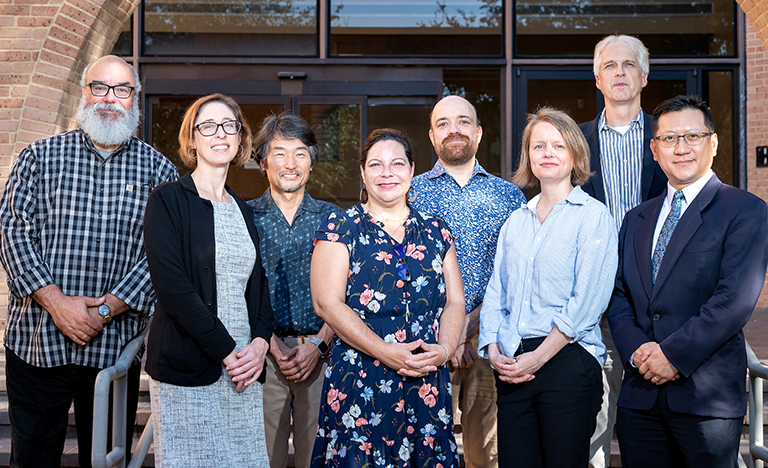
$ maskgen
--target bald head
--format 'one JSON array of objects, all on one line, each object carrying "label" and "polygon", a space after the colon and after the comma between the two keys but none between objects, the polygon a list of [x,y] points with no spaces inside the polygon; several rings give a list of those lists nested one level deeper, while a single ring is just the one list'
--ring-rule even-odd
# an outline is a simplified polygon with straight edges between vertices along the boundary
[{"label": "bald head", "polygon": [[110,76],[118,77],[130,86],[135,87],[135,93],[138,94],[141,90],[141,85],[138,74],[135,69],[121,58],[113,55],[108,55],[98,59],[85,67],[81,79],[81,87],[85,90],[86,86],[93,81],[103,81],[103,77]]},{"label": "bald head", "polygon": [[482,136],[482,129],[479,123],[475,108],[470,102],[459,96],[446,96],[435,105],[430,115],[430,128],[429,135],[434,148],[443,166],[463,166],[468,164],[472,165]]},{"label": "bald head", "polygon": [[430,127],[434,129],[435,115],[444,112],[444,108],[450,106],[461,106],[469,109],[470,116],[479,127],[480,123],[475,107],[471,103],[461,96],[454,95],[450,95],[443,98],[437,102],[430,113]]}]

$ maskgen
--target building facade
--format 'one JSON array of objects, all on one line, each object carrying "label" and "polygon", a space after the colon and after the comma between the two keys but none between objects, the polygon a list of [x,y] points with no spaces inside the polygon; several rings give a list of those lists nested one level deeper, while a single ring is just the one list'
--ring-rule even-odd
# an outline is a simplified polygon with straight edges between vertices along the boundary
[{"label": "building facade", "polygon": [[[615,2],[602,0],[575,2],[564,0],[397,0],[225,0],[198,2],[155,0],[7,0],[0,5],[0,187],[20,150],[31,142],[69,128],[80,93],[79,78],[86,63],[111,51],[137,66],[143,82],[142,105],[144,118],[139,135],[181,166],[176,138],[183,111],[196,97],[216,91],[231,95],[240,103],[253,127],[267,114],[289,109],[311,122],[320,140],[320,157],[308,188],[313,195],[348,207],[357,199],[359,184],[358,156],[361,143],[372,129],[391,125],[407,132],[413,139],[418,174],[428,169],[436,159],[428,138],[428,113],[435,102],[445,94],[462,94],[476,105],[484,132],[478,159],[488,171],[508,179],[515,168],[526,113],[545,103],[566,109],[578,121],[591,120],[602,108],[602,94],[595,88],[591,54],[595,43],[604,35],[618,32],[640,36],[651,52],[649,83],[643,94],[643,109],[649,113],[662,100],[680,93],[700,94],[712,107],[721,144],[714,169],[722,181],[744,188],[768,200],[768,169],[757,167],[757,147],[768,146],[768,82],[764,68],[768,65],[768,0],[711,0],[693,3],[676,0]],[[247,200],[261,195],[268,183],[253,164],[231,171],[229,184]],[[8,287],[0,280],[0,315],[4,316]],[[768,306],[768,291],[764,291],[759,306]]]}]

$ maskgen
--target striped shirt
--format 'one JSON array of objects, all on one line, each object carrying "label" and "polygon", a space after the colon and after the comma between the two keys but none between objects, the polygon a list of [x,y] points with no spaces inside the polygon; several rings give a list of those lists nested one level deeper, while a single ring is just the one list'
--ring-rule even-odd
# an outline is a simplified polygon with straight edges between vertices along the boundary
[{"label": "striped shirt", "polygon": [[512,213],[500,231],[498,252],[494,261],[493,275],[488,285],[481,313],[478,350],[481,357],[487,357],[487,345],[498,341],[502,353],[511,358],[523,339],[547,336],[556,324],[560,331],[587,350],[602,366],[605,361],[605,347],[598,323],[610,300],[618,262],[617,234],[612,218],[604,205],[588,195],[579,187],[574,187],[567,198],[556,204],[542,224],[536,212],[541,195],[536,196],[518,210]]},{"label": "striped shirt", "polygon": [[615,221],[617,228],[620,228],[624,217],[627,212],[642,202],[642,177],[644,128],[644,120],[642,110],[630,124],[627,132],[623,134],[610,127],[606,122],[605,108],[598,119],[600,158],[604,185],[606,204]]},{"label": "striped shirt", "polygon": [[[51,367],[69,364],[103,368],[114,364],[125,344],[142,329],[153,310],[154,294],[145,257],[142,226],[146,202],[153,188],[163,182],[178,179],[178,173],[174,165],[152,147],[133,137],[105,159],[82,130],[72,130],[31,144],[22,151],[12,168],[0,201],[0,259],[8,277],[9,293],[5,345],[24,361],[37,367]],[[57,328],[52,318],[31,296],[34,291],[54,283],[67,295],[97,297],[110,293],[124,301],[131,309],[119,315],[85,346],[76,345]]]}]

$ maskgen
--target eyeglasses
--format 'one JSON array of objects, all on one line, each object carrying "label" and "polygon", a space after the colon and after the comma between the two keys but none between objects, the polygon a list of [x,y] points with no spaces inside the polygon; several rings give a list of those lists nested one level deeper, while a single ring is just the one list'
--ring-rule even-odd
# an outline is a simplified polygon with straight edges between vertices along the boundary
[{"label": "eyeglasses", "polygon": [[675,147],[678,143],[680,138],[683,138],[688,146],[698,146],[702,144],[706,137],[714,134],[714,132],[693,132],[682,135],[663,135],[652,138],[652,139],[657,140],[662,147]]},{"label": "eyeglasses", "polygon": [[393,247],[393,251],[395,256],[397,260],[397,264],[396,266],[399,279],[406,281],[410,281],[411,279],[410,271],[405,261],[405,246],[402,244],[398,244]]},{"label": "eyeglasses", "polygon": [[135,88],[127,85],[121,85],[111,86],[101,83],[89,83],[88,85],[93,96],[100,97],[105,97],[111,89],[116,98],[121,99],[126,99],[130,97]]},{"label": "eyeglasses", "polygon": [[229,120],[219,124],[211,122],[206,122],[198,124],[193,128],[196,128],[202,136],[208,137],[213,136],[218,132],[218,128],[221,127],[225,134],[232,135],[238,134],[242,128],[242,122],[235,120]]}]

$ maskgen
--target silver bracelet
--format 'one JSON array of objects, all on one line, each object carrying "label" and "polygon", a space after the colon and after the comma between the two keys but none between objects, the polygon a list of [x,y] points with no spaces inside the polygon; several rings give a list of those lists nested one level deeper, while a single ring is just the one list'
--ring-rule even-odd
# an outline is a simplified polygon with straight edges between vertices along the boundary
[{"label": "silver bracelet", "polygon": [[437,345],[441,347],[445,350],[446,354],[446,358],[442,365],[440,366],[442,367],[446,365],[450,358],[447,348],[447,347],[441,344],[437,343]]}]

